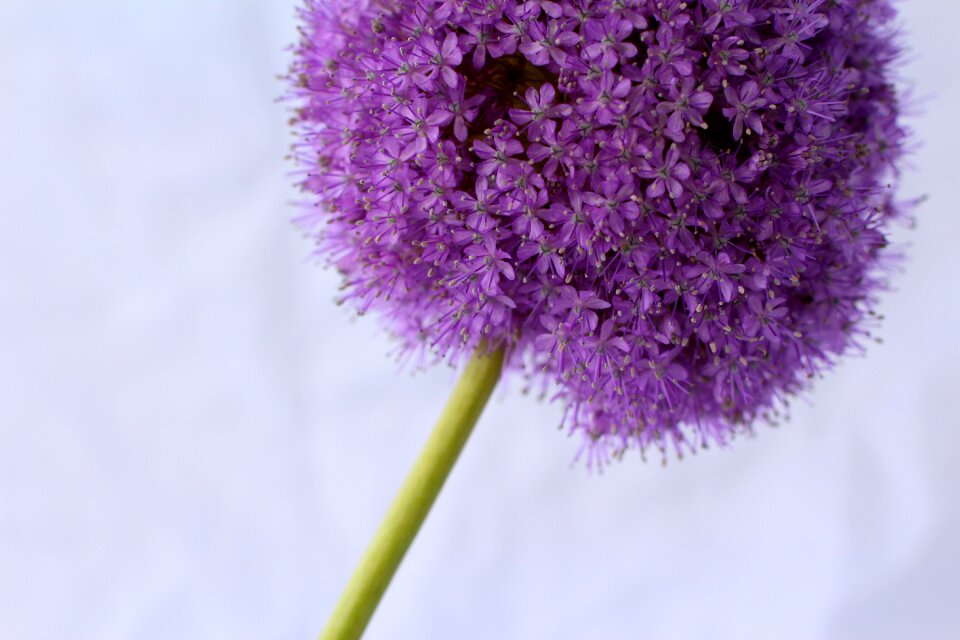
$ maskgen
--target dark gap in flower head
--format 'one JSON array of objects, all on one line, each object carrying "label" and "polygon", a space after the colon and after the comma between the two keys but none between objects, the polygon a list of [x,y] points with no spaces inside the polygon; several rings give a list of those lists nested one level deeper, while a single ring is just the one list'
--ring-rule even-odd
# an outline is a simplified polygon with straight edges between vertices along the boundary
[{"label": "dark gap in flower head", "polygon": [[639,69],[648,56],[648,41],[645,37],[645,34],[651,34],[655,33],[656,27],[654,26],[656,22],[655,18],[650,18],[648,28],[644,30],[638,29],[634,29],[625,40],[625,42],[634,45],[637,50],[637,54],[627,62],[634,64]]},{"label": "dark gap in flower head", "polygon": [[836,62],[840,63],[840,66],[846,66],[842,60],[835,60],[834,52],[831,48],[831,41],[835,36],[828,27],[817,32],[813,37],[803,41],[803,45],[811,51],[821,54],[825,60],[831,63]]},{"label": "dark gap in flower head", "polygon": [[754,144],[755,136],[745,136],[736,147],[735,152],[735,156],[737,165],[741,165],[747,162],[756,151],[756,145]]},{"label": "dark gap in flower head", "polygon": [[859,106],[855,100],[850,100],[849,114],[845,123],[847,129],[852,133],[860,134],[869,130],[869,116],[872,114],[868,111],[855,108]]},{"label": "dark gap in flower head", "polygon": [[647,26],[645,31],[655,35],[658,30],[661,23],[660,19],[658,18],[656,14],[652,14],[647,17]]},{"label": "dark gap in flower head", "polygon": [[739,141],[733,138],[733,123],[722,112],[722,105],[715,99],[708,111],[703,118],[708,128],[694,128],[704,148],[711,148],[719,154],[729,153],[734,154],[738,165],[747,161],[755,151],[755,136],[744,134]]},{"label": "dark gap in flower head", "polygon": [[705,129],[701,128],[696,129],[698,135],[703,146],[711,148],[718,152],[731,151],[737,146],[733,136],[733,124],[722,112],[722,106],[719,100],[715,99],[703,118],[707,126]]},{"label": "dark gap in flower head", "polygon": [[457,70],[466,80],[465,94],[467,99],[477,95],[483,95],[487,98],[480,107],[477,118],[470,127],[470,137],[473,138],[494,124],[496,120],[505,117],[510,108],[524,108],[523,96],[528,88],[538,88],[544,84],[549,83],[558,88],[558,76],[544,67],[537,66],[531,63],[521,54],[510,54],[495,58],[489,58],[481,69],[475,69],[469,65],[469,59],[465,58]]}]

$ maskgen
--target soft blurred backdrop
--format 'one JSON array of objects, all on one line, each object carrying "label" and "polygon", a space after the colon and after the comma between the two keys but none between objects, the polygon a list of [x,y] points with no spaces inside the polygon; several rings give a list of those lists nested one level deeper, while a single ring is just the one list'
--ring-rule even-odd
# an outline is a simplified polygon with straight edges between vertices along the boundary
[{"label": "soft blurred backdrop", "polygon": [[[411,376],[387,356],[393,345],[373,319],[356,320],[333,304],[338,278],[309,261],[310,246],[293,230],[286,107],[276,102],[295,31],[293,3],[259,1],[75,2],[0,1],[0,611],[0,639],[288,639],[314,637],[422,442],[456,377],[445,366]],[[556,430],[560,409],[518,394],[518,385],[506,383],[485,415],[368,631],[369,640],[438,638],[607,639],[951,640],[960,637],[960,417],[960,313],[957,240],[960,236],[959,5],[931,0],[901,1],[917,146],[900,192],[906,197],[928,194],[916,231],[900,231],[912,256],[884,303],[883,345],[871,346],[868,358],[850,358],[795,404],[790,424],[665,467],[632,456],[598,476],[570,464],[579,444]]]}]

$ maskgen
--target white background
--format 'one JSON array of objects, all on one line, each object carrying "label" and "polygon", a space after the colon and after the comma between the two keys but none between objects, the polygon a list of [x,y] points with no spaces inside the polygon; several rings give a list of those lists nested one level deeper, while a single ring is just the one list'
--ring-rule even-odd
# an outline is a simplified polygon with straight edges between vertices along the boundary
[{"label": "white background", "polygon": [[[0,8],[0,639],[311,638],[317,632],[456,379],[446,367],[415,375],[398,371],[375,320],[356,321],[333,303],[338,279],[308,261],[309,246],[293,229],[285,106],[275,103],[295,28],[292,4],[281,2],[3,2]],[[916,231],[898,234],[911,242],[910,260],[885,303],[884,344],[846,362],[797,404],[790,424],[665,467],[631,458],[600,476],[570,465],[578,444],[555,429],[560,410],[504,386],[480,425],[369,629],[368,638],[942,640],[960,637],[960,501],[958,497],[960,306],[958,301],[960,44],[957,5],[933,0],[902,1],[906,29],[918,146],[903,184],[904,196],[929,195]]]}]

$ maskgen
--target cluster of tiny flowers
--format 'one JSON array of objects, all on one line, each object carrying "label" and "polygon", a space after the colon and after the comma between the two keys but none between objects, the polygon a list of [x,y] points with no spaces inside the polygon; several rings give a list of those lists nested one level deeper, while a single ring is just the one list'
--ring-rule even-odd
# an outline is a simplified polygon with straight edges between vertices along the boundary
[{"label": "cluster of tiny flowers", "polygon": [[905,142],[890,70],[897,57],[888,0],[311,0],[301,12],[302,32],[291,75],[298,136],[294,149],[311,202],[298,221],[344,277],[343,298],[362,312],[377,309],[408,348],[454,359],[484,344],[507,346],[510,365],[554,386],[566,409],[565,426],[586,435],[591,459],[603,460],[632,446],[689,449],[724,442],[759,418],[775,419],[776,406],[868,333],[889,221],[898,214],[888,183]]}]

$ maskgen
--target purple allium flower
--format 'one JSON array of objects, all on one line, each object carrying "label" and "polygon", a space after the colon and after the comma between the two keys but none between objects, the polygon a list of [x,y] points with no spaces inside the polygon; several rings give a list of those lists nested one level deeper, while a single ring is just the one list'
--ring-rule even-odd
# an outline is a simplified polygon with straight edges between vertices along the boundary
[{"label": "purple allium flower", "polygon": [[295,155],[304,168],[302,186],[312,201],[298,221],[344,277],[344,299],[361,311],[382,312],[406,347],[455,359],[485,342],[507,346],[510,366],[556,387],[566,407],[565,424],[587,436],[590,460],[604,460],[634,445],[690,449],[727,440],[759,418],[770,418],[785,398],[866,335],[875,294],[881,286],[888,224],[899,212],[888,184],[906,140],[890,70],[897,57],[890,0],[308,0],[291,77],[297,102]]}]

